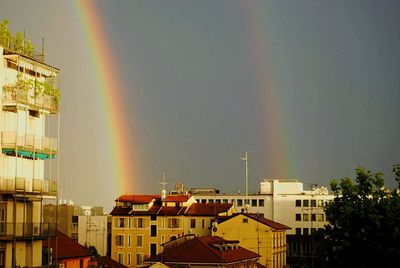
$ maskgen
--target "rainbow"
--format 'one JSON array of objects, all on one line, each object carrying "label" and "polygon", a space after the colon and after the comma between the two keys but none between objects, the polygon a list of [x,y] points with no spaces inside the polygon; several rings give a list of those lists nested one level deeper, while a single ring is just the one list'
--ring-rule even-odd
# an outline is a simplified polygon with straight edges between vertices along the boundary
[{"label": "rainbow", "polygon": [[248,30],[250,34],[250,46],[249,51],[251,51],[252,62],[254,62],[254,68],[256,75],[256,83],[263,91],[264,97],[258,105],[262,105],[266,108],[264,112],[265,120],[262,125],[265,126],[266,146],[266,156],[267,166],[270,167],[266,176],[272,179],[278,179],[285,178],[289,175],[287,154],[283,130],[283,117],[280,102],[278,88],[273,78],[273,70],[270,70],[272,53],[268,50],[267,25],[266,17],[263,11],[267,8],[261,3],[253,1],[242,1],[244,13],[246,18]]},{"label": "rainbow", "polygon": [[135,163],[131,150],[131,144],[132,136],[125,116],[127,113],[124,109],[125,105],[121,93],[121,83],[118,79],[118,71],[113,52],[110,48],[109,40],[104,30],[105,29],[100,12],[94,1],[84,1],[76,0],[75,5],[80,22],[83,28],[83,34],[87,39],[91,61],[96,74],[103,108],[103,115],[105,119],[107,129],[108,143],[110,154],[110,159],[112,159],[112,174],[114,174],[117,187],[116,192],[114,196],[124,193],[133,191],[134,187],[134,181],[133,164]]}]

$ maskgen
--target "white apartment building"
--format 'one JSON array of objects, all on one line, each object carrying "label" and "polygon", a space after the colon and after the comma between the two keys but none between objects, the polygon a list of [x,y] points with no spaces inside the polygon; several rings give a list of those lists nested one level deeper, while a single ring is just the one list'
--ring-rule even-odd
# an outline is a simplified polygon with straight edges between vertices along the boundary
[{"label": "white apartment building", "polygon": [[88,246],[94,246],[97,250],[98,254],[102,256],[106,256],[107,252],[107,243],[108,233],[111,231],[108,225],[109,221],[111,225],[111,216],[103,215],[105,216],[98,216],[87,215],[83,216],[79,216],[78,223],[78,243],[82,245]]},{"label": "white apartment building", "polygon": [[54,158],[58,152],[58,139],[47,136],[49,129],[55,129],[54,133],[58,137],[59,117],[59,92],[55,84],[59,70],[47,64],[32,57],[28,57],[0,45],[0,172],[0,267],[40,267],[42,263],[42,241],[49,236],[56,236],[56,222],[43,222],[43,204],[49,200],[55,202],[57,194],[58,168],[58,160]]},{"label": "white apartment building", "polygon": [[297,180],[266,180],[260,181],[260,189],[259,194],[248,194],[247,196],[243,194],[222,194],[211,188],[200,188],[190,189],[191,193],[199,203],[233,203],[237,211],[242,211],[250,213],[258,213],[263,215],[264,217],[291,227],[292,229],[287,231],[287,234],[304,234],[306,235],[319,228],[323,228],[327,223],[323,208],[324,204],[335,197],[324,187],[312,187],[305,191],[303,183]]}]

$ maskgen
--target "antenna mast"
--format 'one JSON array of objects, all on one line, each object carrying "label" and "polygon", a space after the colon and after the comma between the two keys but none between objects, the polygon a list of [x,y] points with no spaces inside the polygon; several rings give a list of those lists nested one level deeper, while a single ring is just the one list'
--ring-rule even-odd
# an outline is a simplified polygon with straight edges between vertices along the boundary
[{"label": "antenna mast", "polygon": [[248,153],[246,150],[245,155],[245,157],[239,157],[239,159],[244,161],[245,163],[245,194],[247,198],[248,194]]}]

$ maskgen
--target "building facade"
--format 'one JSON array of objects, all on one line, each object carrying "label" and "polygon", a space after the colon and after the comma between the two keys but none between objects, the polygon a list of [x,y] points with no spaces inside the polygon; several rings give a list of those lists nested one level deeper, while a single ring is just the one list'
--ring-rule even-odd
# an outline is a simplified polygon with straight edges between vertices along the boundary
[{"label": "building facade", "polygon": [[307,235],[320,228],[323,228],[327,223],[324,211],[324,205],[335,197],[324,187],[318,188],[314,186],[307,190],[304,189],[303,183],[297,180],[263,180],[260,184],[260,190],[258,194],[249,194],[248,196],[241,194],[224,194],[208,188],[204,191],[201,189],[189,189],[191,193],[199,203],[233,203],[237,212],[258,213],[264,217],[291,227],[287,232],[289,234],[302,234]]},{"label": "building facade", "polygon": [[257,214],[239,213],[227,218],[225,217],[217,219],[218,224],[214,224],[214,228],[212,228],[212,235],[219,236],[227,240],[234,240],[238,241],[239,245],[244,248],[252,251],[260,255],[259,263],[266,267],[282,268],[286,267],[286,231],[290,229],[289,227],[265,218]]},{"label": "building facade", "polygon": [[78,216],[78,240],[79,244],[84,245],[88,247],[93,246],[96,248],[97,252],[100,256],[106,256],[108,249],[107,239],[109,238],[109,233],[111,233],[111,230],[109,230],[109,221],[111,224],[111,216],[104,215],[100,216],[84,215],[86,216]]},{"label": "building facade", "polygon": [[111,213],[112,221],[111,258],[129,267],[138,267],[142,266],[144,260],[163,251],[162,245],[167,242],[183,236],[186,234],[195,234],[201,236],[210,235],[212,223],[217,216],[227,216],[235,212],[232,204],[197,204],[196,200],[191,196],[185,195],[122,195],[116,201],[116,205]]},{"label": "building facade", "polygon": [[[0,160],[0,267],[40,267],[42,263],[42,240],[51,235],[56,235],[55,222],[43,222],[43,203],[56,201],[58,174],[58,160],[55,159],[58,152],[59,106],[59,93],[56,83],[56,78],[59,73],[58,69],[34,58],[25,56],[12,50],[0,46],[0,145],[1,149]],[[52,137],[48,136],[49,130],[53,130]]]}]

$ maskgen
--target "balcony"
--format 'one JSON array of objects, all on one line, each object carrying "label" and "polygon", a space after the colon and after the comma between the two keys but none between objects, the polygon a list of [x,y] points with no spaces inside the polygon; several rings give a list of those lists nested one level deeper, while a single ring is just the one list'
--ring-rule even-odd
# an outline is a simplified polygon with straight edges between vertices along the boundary
[{"label": "balcony", "polygon": [[54,159],[56,154],[58,153],[58,142],[56,138],[42,137],[36,136],[29,134],[19,134],[14,131],[2,131],[1,134],[1,143],[2,151],[4,154],[16,156],[17,155],[34,159]]},{"label": "balcony", "polygon": [[5,194],[7,193],[12,194],[16,193],[25,194],[41,195],[50,196],[57,196],[57,180],[30,179],[22,178],[21,177],[13,178],[0,177],[0,193]]},{"label": "balcony", "polygon": [[10,240],[15,238],[23,240],[24,239],[32,239],[36,238],[39,239],[45,238],[51,236],[56,236],[57,232],[56,227],[56,223],[42,223],[38,222],[30,223],[26,223],[0,222],[0,240]]},{"label": "balcony", "polygon": [[55,97],[44,93],[35,93],[35,90],[33,88],[29,89],[24,88],[17,85],[3,85],[3,106],[12,106],[23,105],[27,106],[31,109],[36,110],[41,110],[46,111],[52,114],[57,114],[59,111],[59,104]]}]

